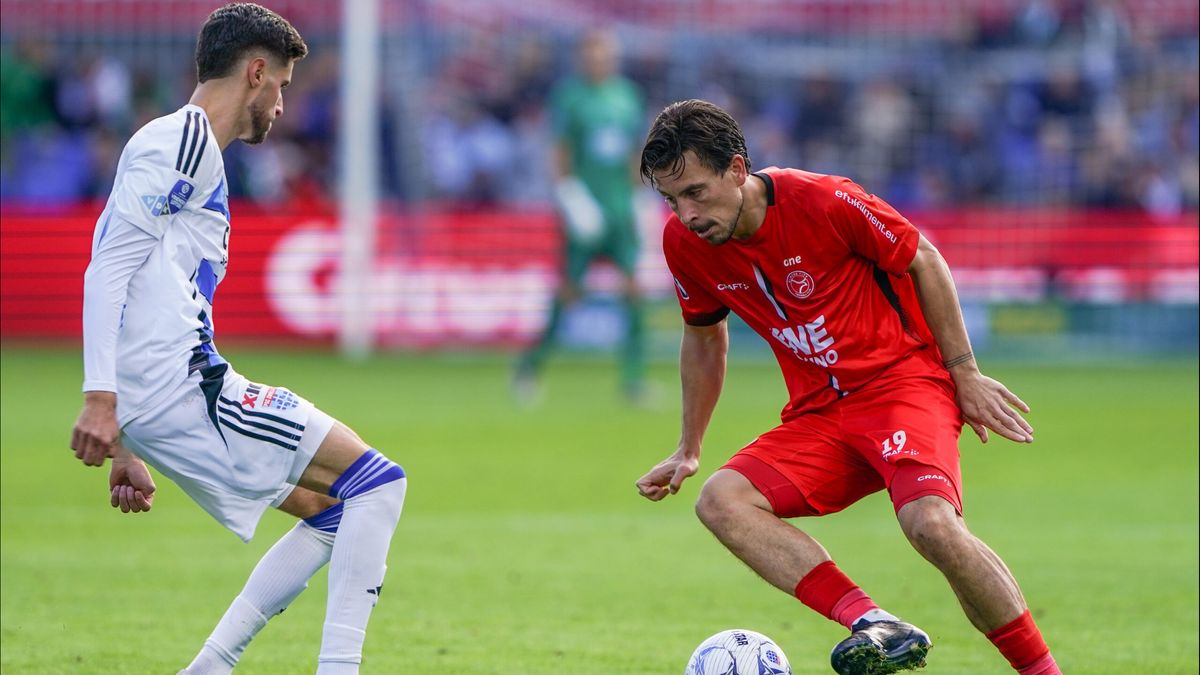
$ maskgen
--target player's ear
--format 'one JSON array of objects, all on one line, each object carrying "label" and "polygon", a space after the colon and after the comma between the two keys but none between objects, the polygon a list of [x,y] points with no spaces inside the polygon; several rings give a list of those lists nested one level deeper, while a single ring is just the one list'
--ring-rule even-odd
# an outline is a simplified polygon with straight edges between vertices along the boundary
[{"label": "player's ear", "polygon": [[731,160],[729,169],[733,174],[735,179],[740,186],[747,179],[748,175],[745,159],[741,154],[735,154]]},{"label": "player's ear", "polygon": [[247,80],[251,88],[256,88],[262,85],[266,77],[267,65],[267,60],[261,56],[257,56],[252,58],[247,62],[246,71]]}]

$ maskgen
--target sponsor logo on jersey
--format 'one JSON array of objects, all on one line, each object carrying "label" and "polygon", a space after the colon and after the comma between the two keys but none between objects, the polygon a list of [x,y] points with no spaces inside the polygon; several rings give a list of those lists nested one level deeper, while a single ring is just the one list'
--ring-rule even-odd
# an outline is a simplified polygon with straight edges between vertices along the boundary
[{"label": "sponsor logo on jersey", "polygon": [[836,190],[835,196],[845,201],[862,213],[871,224],[890,242],[894,244],[897,243],[897,238],[867,207],[862,201],[840,190]]},{"label": "sponsor logo on jersey", "polygon": [[939,480],[948,484],[951,482],[945,477],[941,475],[937,474],[925,474],[918,477],[916,481],[921,482],[928,480]]},{"label": "sponsor logo on jersey", "polygon": [[244,407],[255,408],[261,389],[259,385],[255,384],[249,384],[243,396],[241,405]]},{"label": "sponsor logo on jersey", "polygon": [[151,215],[156,217],[178,213],[186,204],[193,194],[195,189],[193,185],[184,180],[179,180],[173,187],[167,195],[144,195],[140,198]]},{"label": "sponsor logo on jersey", "polygon": [[283,388],[268,388],[265,392],[262,398],[262,404],[263,408],[269,408],[279,410],[289,410],[298,406],[299,400],[297,396],[288,390]]},{"label": "sponsor logo on jersey", "polygon": [[795,257],[790,257],[783,260],[782,264],[785,268],[800,264],[801,264],[802,260],[801,256],[793,256]]},{"label": "sponsor logo on jersey", "polygon": [[805,299],[811,295],[815,287],[813,277],[803,270],[795,270],[786,277],[786,285],[789,292],[795,297],[799,299]]},{"label": "sponsor logo on jersey", "polygon": [[141,199],[151,215],[156,217],[169,213],[167,197],[160,195],[143,195]]},{"label": "sponsor logo on jersey", "polygon": [[839,358],[838,352],[834,349],[835,339],[830,335],[825,327],[826,318],[822,315],[812,321],[794,327],[776,328],[771,329],[772,336],[789,349],[801,360],[823,367],[828,367],[836,364]]},{"label": "sponsor logo on jersey", "polygon": [[742,282],[727,283],[721,283],[717,284],[717,291],[726,291],[749,290],[750,286],[746,283]]}]

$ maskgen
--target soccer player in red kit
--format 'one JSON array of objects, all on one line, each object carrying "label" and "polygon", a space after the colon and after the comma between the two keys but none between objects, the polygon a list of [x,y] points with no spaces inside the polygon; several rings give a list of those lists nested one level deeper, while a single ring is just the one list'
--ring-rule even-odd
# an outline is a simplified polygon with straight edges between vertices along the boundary
[{"label": "soccer player in red kit", "polygon": [[728,341],[726,317],[732,310],[772,346],[790,392],[781,423],[738,452],[704,484],[695,507],[699,518],[725,546],[767,581],[852,631],[831,653],[832,667],[841,675],[876,675],[921,667],[932,644],[926,633],[883,610],[835,565],[820,543],[781,519],[834,513],[881,489],[888,489],[901,527],[914,548],[944,574],[967,615],[1022,675],[1060,674],[1014,578],[999,557],[967,529],[963,519],[957,439],[964,422],[986,443],[989,430],[1016,442],[1032,443],[1033,429],[1018,412],[1029,408],[1000,382],[982,375],[975,364],[949,268],[936,249],[891,206],[845,178],[776,167],[754,174],[737,121],[709,102],[690,100],[672,104],[657,116],[642,152],[641,170],[675,212],[665,227],[663,247],[686,323],[681,346],[682,432],[677,450],[636,482],[640,494],[655,502],[673,493],[698,469],[702,438],[722,389]]}]

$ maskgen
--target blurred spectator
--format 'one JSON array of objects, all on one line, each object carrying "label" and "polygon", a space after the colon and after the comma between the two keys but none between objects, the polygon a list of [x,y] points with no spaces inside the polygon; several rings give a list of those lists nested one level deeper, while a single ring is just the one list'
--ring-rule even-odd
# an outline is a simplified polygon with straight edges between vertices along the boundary
[{"label": "blurred spectator", "polygon": [[[1196,11],[1181,0],[1141,4],[1124,0],[1023,0],[1001,3],[977,1],[947,5],[933,20],[901,26],[838,28],[839,11],[830,10],[830,25],[773,20],[793,9],[789,3],[752,3],[730,25],[700,25],[693,11],[668,7],[631,14],[624,4],[610,11],[631,48],[625,71],[647,96],[650,115],[672,100],[701,96],[733,109],[751,134],[756,165],[803,165],[812,170],[847,175],[899,205],[912,206],[976,203],[1063,204],[1142,209],[1158,213],[1197,208],[1199,163]],[[416,12],[385,37],[385,54],[404,54],[403,62],[385,61],[381,142],[385,197],[450,200],[471,207],[511,204],[548,206],[551,198],[546,166],[549,89],[570,61],[569,33],[602,15],[555,16],[547,3],[478,3],[449,21],[438,12]],[[74,33],[53,30],[29,31],[6,20],[0,50],[0,198],[41,205],[94,197],[112,181],[111,136],[124,137],[169,108],[194,82],[194,69],[171,70],[195,38],[185,32],[124,34],[105,27],[81,44]],[[340,74],[334,27],[326,35],[312,30],[314,50],[275,130],[272,151],[232,153],[227,159],[232,196],[277,203],[331,198],[336,190]],[[848,0],[845,12],[855,12],[872,3]],[[56,11],[69,13],[73,0],[63,0]],[[744,50],[711,49],[738,43]]]},{"label": "blurred spectator", "polygon": [[433,122],[429,130],[427,156],[430,166],[430,175],[437,198],[457,202],[473,208],[495,205],[501,200],[515,146],[511,130],[493,117],[472,97],[462,92],[452,92],[442,115]]}]

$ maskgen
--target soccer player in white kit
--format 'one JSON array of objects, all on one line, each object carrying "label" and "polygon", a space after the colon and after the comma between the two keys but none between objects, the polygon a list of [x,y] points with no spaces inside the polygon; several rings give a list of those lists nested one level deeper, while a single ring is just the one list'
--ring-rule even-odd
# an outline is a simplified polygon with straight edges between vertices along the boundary
[{"label": "soccer player in white kit", "polygon": [[403,469],[364,443],[354,432],[287,389],[250,382],[221,358],[214,345],[213,300],[226,268],[231,223],[221,150],[235,140],[260,144],[283,109],[282,94],[307,47],[295,29],[278,14],[253,3],[231,3],[211,13],[199,33],[196,54],[198,84],[187,106],[143,126],[129,141],[120,157],[113,191],[97,222],[84,287],[84,406],[73,431],[71,447],[84,464],[98,466],[111,456],[111,504],[129,513],[150,510],[155,488],[146,463],[175,482],[220,523],[248,542],[264,510],[270,505],[302,519],[267,552],[191,664],[181,672],[193,675],[231,672],[251,638],[303,591],[312,575],[329,562],[329,595],[317,670],[320,675],[358,673],[367,622],[382,588],[387,552],[404,503],[406,481]]}]

